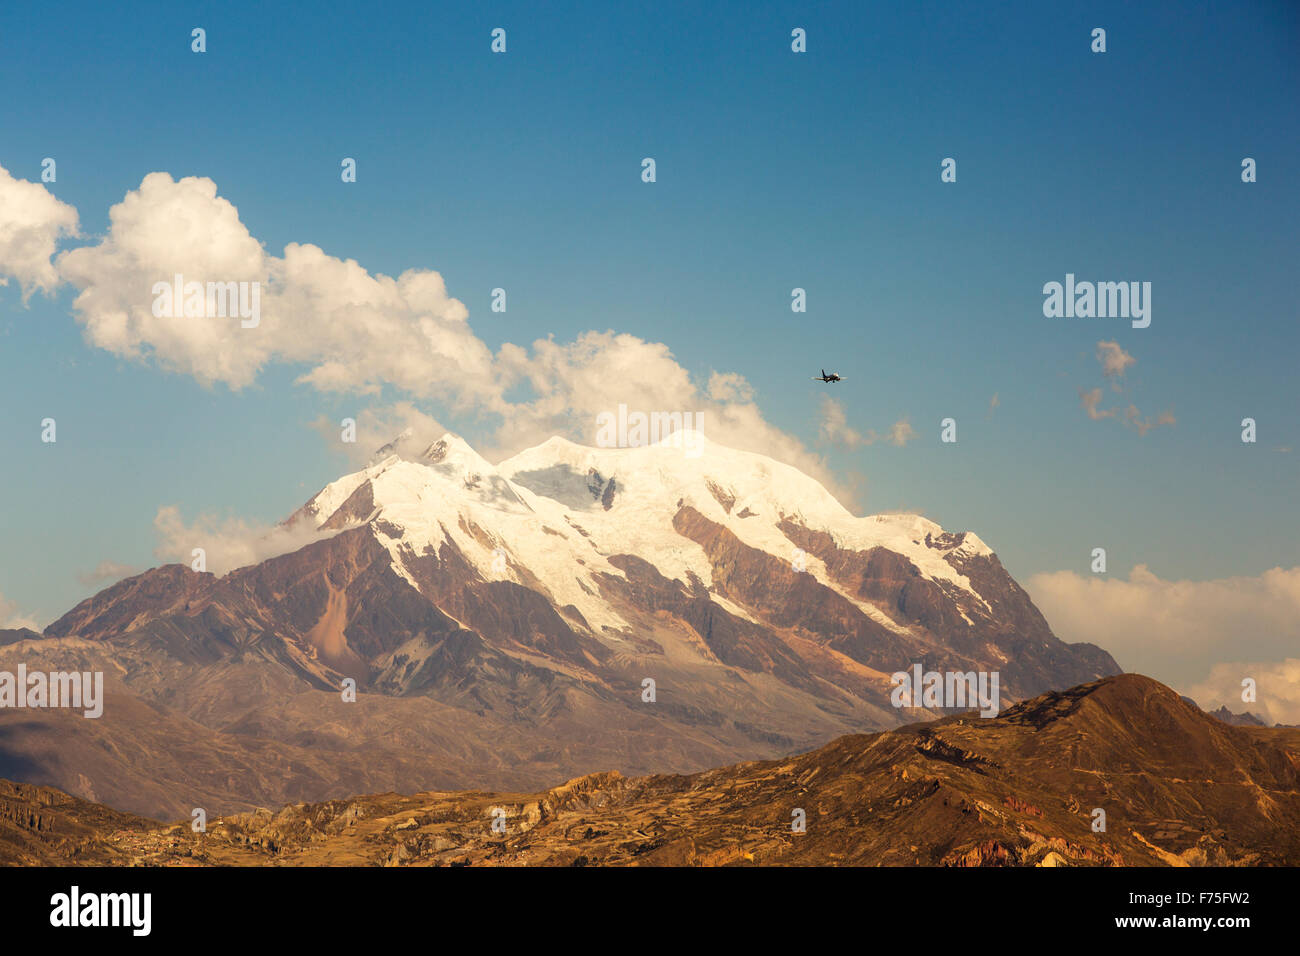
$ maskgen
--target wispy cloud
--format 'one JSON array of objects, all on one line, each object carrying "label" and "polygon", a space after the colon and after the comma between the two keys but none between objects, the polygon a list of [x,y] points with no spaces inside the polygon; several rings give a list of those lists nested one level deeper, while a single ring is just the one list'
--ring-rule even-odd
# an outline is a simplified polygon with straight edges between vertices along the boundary
[{"label": "wispy cloud", "polygon": [[1103,375],[1108,378],[1123,378],[1128,368],[1136,362],[1135,358],[1127,352],[1115,341],[1100,341],[1097,345],[1097,357],[1102,367]]},{"label": "wispy cloud", "polygon": [[823,442],[848,449],[869,446],[880,441],[902,448],[917,434],[906,418],[898,420],[884,433],[878,433],[873,429],[862,432],[847,424],[847,414],[842,404],[836,400],[824,395],[821,400],[819,434]]},{"label": "wispy cloud", "polygon": [[1154,420],[1150,418],[1142,419],[1136,406],[1129,404],[1125,410],[1125,423],[1136,429],[1140,436],[1144,436],[1152,427],[1167,425],[1172,425],[1176,423],[1176,419],[1171,412],[1163,412]]},{"label": "wispy cloud", "polygon": [[165,562],[193,566],[195,549],[202,549],[206,571],[220,576],[238,568],[249,566],[279,555],[292,552],[323,537],[329,537],[333,532],[320,533],[308,522],[269,525],[235,518],[220,519],[210,515],[201,515],[191,523],[185,523],[177,506],[160,507],[153,522],[157,541],[155,556]]},{"label": "wispy cloud", "polygon": [[42,628],[33,616],[20,612],[17,603],[0,594],[0,628],[9,629],[26,628],[40,632]]},{"label": "wispy cloud", "polygon": [[1097,420],[1113,417],[1117,414],[1117,409],[1113,408],[1101,411],[1098,407],[1103,396],[1102,388],[1094,388],[1086,391],[1080,388],[1079,392],[1082,406],[1090,419]]},{"label": "wispy cloud", "polygon": [[83,585],[97,587],[113,583],[124,578],[140,573],[142,569],[109,560],[100,562],[92,571],[78,573],[78,581]]},{"label": "wispy cloud", "polygon": [[[1172,411],[1164,411],[1154,418],[1143,417],[1136,405],[1130,402],[1124,409],[1118,406],[1101,408],[1104,393],[1102,388],[1095,387],[1090,389],[1079,388],[1080,403],[1089,419],[1095,421],[1114,418],[1137,431],[1139,436],[1145,436],[1152,428],[1177,424]],[[1103,376],[1111,382],[1112,389],[1117,392],[1125,391],[1125,387],[1121,384],[1129,368],[1138,360],[1115,341],[1103,341],[1097,343],[1096,354]]]}]

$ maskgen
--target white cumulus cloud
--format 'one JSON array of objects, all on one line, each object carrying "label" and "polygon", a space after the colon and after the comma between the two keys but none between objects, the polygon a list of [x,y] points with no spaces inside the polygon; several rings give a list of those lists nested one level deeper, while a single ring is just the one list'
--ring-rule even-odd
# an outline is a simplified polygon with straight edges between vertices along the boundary
[{"label": "white cumulus cloud", "polygon": [[[822,458],[764,419],[750,384],[737,373],[717,372],[698,385],[665,345],[610,331],[590,331],[565,344],[542,338],[527,346],[506,342],[496,354],[471,330],[466,307],[449,293],[441,274],[414,268],[394,278],[332,256],[313,244],[289,243],[278,256],[264,249],[211,179],[154,172],[110,211],[109,231],[96,243],[64,252],[54,260],[58,278],[77,288],[73,309],[88,342],[122,357],[237,390],[255,384],[264,368],[277,364],[305,367],[298,382],[323,392],[349,393],[380,401],[388,389],[426,409],[430,405],[483,424],[474,441],[487,458],[504,457],[556,434],[593,444],[598,415],[624,405],[638,411],[702,413],[702,432],[720,444],[763,453],[807,471],[848,502],[853,496],[830,472]],[[154,316],[155,284],[171,282],[179,274],[184,282],[259,283],[260,322],[248,328],[239,319]],[[910,439],[910,426],[900,421],[886,437],[898,445]],[[38,288],[54,282],[47,258]],[[8,211],[0,204],[0,224],[12,225]],[[25,182],[22,187],[46,194],[42,186]]]},{"label": "white cumulus cloud", "polygon": [[58,273],[51,260],[61,237],[78,235],[78,216],[75,208],[58,200],[43,185],[14,178],[8,171],[0,166],[0,284],[5,284],[7,276],[17,279],[25,297],[33,291],[51,292],[59,283]]},{"label": "white cumulus cloud", "polygon": [[[441,275],[428,270],[409,270],[396,278],[368,272],[354,261],[331,257],[312,244],[289,243],[280,257],[268,254],[240,220],[235,206],[218,195],[214,181],[192,176],[175,181],[167,173],[152,173],[110,211],[110,230],[99,243],[65,252],[56,260],[61,276],[80,290],[73,307],[90,343],[123,357],[154,362],[166,370],[190,375],[204,384],[223,383],[235,390],[251,385],[264,367],[273,362],[309,366],[300,380],[320,390],[374,393],[387,383],[413,395],[453,402],[492,398],[489,349],[469,331],[465,306],[448,295]],[[259,283],[260,321],[247,328],[238,318],[182,318],[154,315],[155,283],[171,283],[178,274],[184,282]]]}]

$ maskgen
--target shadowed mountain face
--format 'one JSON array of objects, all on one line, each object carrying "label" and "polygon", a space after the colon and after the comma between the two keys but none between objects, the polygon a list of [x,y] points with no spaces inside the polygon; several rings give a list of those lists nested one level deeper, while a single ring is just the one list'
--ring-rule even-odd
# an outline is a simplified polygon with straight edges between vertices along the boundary
[{"label": "shadowed mountain face", "polygon": [[[993,552],[971,533],[951,534],[920,516],[853,517],[813,479],[772,460],[704,442],[628,449],[590,449],[555,439],[493,467],[453,434],[415,455],[390,454],[324,488],[285,522],[304,547],[219,576],[173,564],[121,581],[75,607],[44,631],[0,634],[0,669],[103,671],[110,699],[99,721],[49,710],[0,711],[0,771],[139,813],[175,817],[198,805],[213,813],[374,791],[480,787],[530,789],[602,767],[628,774],[680,772],[814,748],[844,733],[879,730],[940,713],[892,706],[890,674],[920,664],[925,670],[1000,673],[1001,705],[1120,671],[1098,647],[1060,642]],[[356,682],[356,702],[343,700],[344,681]]]},{"label": "shadowed mountain face", "polygon": [[[44,788],[0,786],[0,862],[261,865],[808,865],[1294,865],[1300,862],[1300,734],[1289,729],[1230,727],[1190,706],[1165,686],[1139,675],[1123,675],[1026,700],[994,719],[951,717],[873,735],[851,735],[798,757],[726,767],[688,776],[627,777],[599,772],[535,793],[429,792],[406,796],[387,794],[209,819],[207,833],[131,818]],[[503,814],[505,833],[492,830],[496,814]],[[1099,809],[1105,813],[1105,830],[1095,829]],[[801,810],[806,831],[791,829]]]}]

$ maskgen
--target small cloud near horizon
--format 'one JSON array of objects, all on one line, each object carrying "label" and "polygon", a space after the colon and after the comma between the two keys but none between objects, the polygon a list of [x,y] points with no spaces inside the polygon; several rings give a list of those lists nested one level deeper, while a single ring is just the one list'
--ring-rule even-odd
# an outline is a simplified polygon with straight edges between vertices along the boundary
[{"label": "small cloud near horizon", "polygon": [[77,578],[80,583],[86,586],[100,586],[113,583],[141,572],[143,569],[109,560],[100,562],[92,571],[78,573]]},{"label": "small cloud near horizon", "polygon": [[0,629],[16,629],[25,628],[42,633],[43,628],[32,615],[20,612],[17,603],[7,598],[0,592]]}]

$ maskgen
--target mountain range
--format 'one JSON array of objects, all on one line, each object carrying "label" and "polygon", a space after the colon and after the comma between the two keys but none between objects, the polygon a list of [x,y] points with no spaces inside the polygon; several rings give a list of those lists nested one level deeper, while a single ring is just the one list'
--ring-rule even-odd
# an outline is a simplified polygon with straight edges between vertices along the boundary
[{"label": "mountain range", "polygon": [[455,434],[422,443],[406,432],[380,450],[366,467],[328,484],[284,521],[279,532],[295,549],[220,575],[173,563],[122,580],[77,605],[43,631],[0,631],[0,669],[103,671],[107,693],[103,718],[91,721],[67,710],[0,710],[0,775],[149,816],[176,819],[198,806],[213,814],[390,790],[535,789],[599,769],[625,774],[690,773],[742,760],[778,758],[815,748],[843,735],[886,730],[942,715],[941,710],[892,706],[890,674],[918,665],[930,672],[998,672],[1003,706],[1121,672],[1103,649],[1060,641],[993,551],[972,532],[950,532],[918,515],[853,516],[816,480],[771,458],[718,445],[699,434],[635,448],[591,448],[555,438],[493,466]]}]

